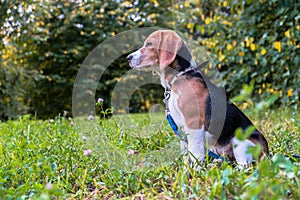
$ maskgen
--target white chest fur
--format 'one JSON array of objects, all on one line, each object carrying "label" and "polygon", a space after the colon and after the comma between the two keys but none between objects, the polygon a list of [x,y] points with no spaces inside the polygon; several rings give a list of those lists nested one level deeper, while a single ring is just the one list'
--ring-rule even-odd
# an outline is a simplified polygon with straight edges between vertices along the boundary
[{"label": "white chest fur", "polygon": [[178,98],[180,94],[179,95],[175,93],[171,90],[169,102],[169,106],[170,112],[171,115],[178,127],[182,128],[185,127],[186,123],[183,115],[181,111],[180,110],[178,103]]}]

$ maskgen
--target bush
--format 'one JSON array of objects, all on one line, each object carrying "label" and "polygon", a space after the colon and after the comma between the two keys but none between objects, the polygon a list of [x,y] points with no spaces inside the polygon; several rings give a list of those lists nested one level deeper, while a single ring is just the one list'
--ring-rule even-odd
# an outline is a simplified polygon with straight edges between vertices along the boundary
[{"label": "bush", "polygon": [[276,104],[291,105],[299,106],[299,95],[300,97],[299,84],[300,72],[299,68],[300,62],[299,51],[300,25],[299,27],[300,5],[299,1],[253,1],[236,1],[232,2],[226,1],[223,2],[215,1],[208,3],[199,2],[197,10],[193,11],[194,18],[184,23],[190,32],[211,54],[223,77],[227,84],[227,92],[232,96],[236,96],[243,84],[247,83],[254,82],[254,94],[253,98],[257,102],[271,98],[279,98]]}]

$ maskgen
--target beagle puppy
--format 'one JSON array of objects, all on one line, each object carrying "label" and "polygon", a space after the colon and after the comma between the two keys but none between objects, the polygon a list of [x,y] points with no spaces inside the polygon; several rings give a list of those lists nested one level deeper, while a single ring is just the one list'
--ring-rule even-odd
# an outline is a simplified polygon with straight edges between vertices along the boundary
[{"label": "beagle puppy", "polygon": [[161,84],[164,87],[168,94],[166,106],[175,123],[183,132],[186,140],[181,142],[181,148],[190,153],[189,159],[192,163],[196,164],[205,160],[206,152],[208,150],[225,157],[232,161],[236,161],[240,165],[246,166],[253,161],[252,155],[248,152],[248,148],[257,144],[262,146],[262,150],[261,157],[268,155],[268,144],[264,136],[255,128],[247,140],[240,141],[235,136],[236,129],[240,128],[245,131],[249,126],[253,126],[252,122],[233,104],[228,100],[223,92],[215,86],[199,71],[188,47],[178,34],[169,30],[160,30],[152,33],[145,41],[143,47],[128,55],[127,59],[132,69],[152,69],[160,76]]}]

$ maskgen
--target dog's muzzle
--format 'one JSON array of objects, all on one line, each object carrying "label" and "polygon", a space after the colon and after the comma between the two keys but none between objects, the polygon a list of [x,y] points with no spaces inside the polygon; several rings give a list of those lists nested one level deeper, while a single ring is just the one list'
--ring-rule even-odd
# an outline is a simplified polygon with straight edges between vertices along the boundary
[{"label": "dog's muzzle", "polygon": [[139,64],[140,60],[139,57],[140,59],[140,54],[138,50],[137,52],[135,52],[127,56],[127,59],[131,68],[137,68],[137,67]]}]

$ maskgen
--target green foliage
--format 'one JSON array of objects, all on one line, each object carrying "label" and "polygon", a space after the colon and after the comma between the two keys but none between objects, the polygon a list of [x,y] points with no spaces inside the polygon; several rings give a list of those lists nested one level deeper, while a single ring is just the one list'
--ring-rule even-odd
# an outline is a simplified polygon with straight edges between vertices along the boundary
[{"label": "green foliage", "polygon": [[[155,0],[134,2],[130,1],[90,1],[86,2],[76,1],[69,2],[51,1],[31,1],[2,0],[0,7],[1,14],[0,22],[1,26],[0,33],[0,73],[0,95],[1,119],[5,119],[28,113],[44,118],[48,118],[66,110],[71,111],[71,98],[73,86],[78,70],[89,52],[101,42],[117,34],[130,29],[141,27],[160,27],[172,29],[199,42],[199,44],[206,48],[221,72],[221,77],[226,83],[229,96],[237,96],[243,85],[253,83],[253,103],[262,102],[258,107],[267,107],[273,104],[280,105],[292,105],[297,109],[299,105],[300,87],[299,83],[300,75],[299,42],[300,34],[299,17],[300,3],[294,0],[284,1],[204,1],[200,0],[175,2],[171,0],[160,2]],[[129,67],[124,55],[114,61],[109,67],[100,80],[97,89],[97,95],[106,99],[104,107],[109,107],[111,93],[119,79],[128,71]],[[142,87],[133,94],[130,104],[130,111],[137,112],[146,112],[152,103],[160,103],[162,87],[149,84]],[[111,46],[108,52],[115,52],[115,47]]]},{"label": "green foliage", "polygon": [[[266,100],[272,96],[276,95],[280,99],[275,103],[286,105],[294,104],[296,107],[299,106],[299,86],[300,72],[299,68],[300,62],[299,55],[300,51],[299,40],[300,36],[299,15],[300,5],[299,1],[241,1],[195,1],[197,5],[193,10],[192,17],[186,20],[184,24],[190,31],[194,38],[207,48],[221,72],[227,86],[227,91],[231,96],[235,96],[239,94],[239,89],[244,84],[254,83],[253,97],[255,102]],[[189,12],[185,8],[183,12]]]},{"label": "green foliage", "polygon": [[[169,199],[207,199],[299,199],[300,169],[299,161],[288,157],[289,154],[300,154],[298,142],[299,144],[300,118],[299,114],[288,109],[266,112],[254,121],[269,141],[272,158],[261,160],[249,168],[240,169],[225,162],[220,163],[209,161],[202,165],[199,173],[185,166],[178,149],[170,149],[166,152],[178,152],[178,159],[170,160],[170,155],[161,155],[166,159],[163,165],[147,165],[142,159],[146,152],[154,155],[156,151],[174,147],[179,148],[179,141],[168,126],[163,114],[156,114],[150,115],[141,114],[117,116],[108,120],[97,118],[99,125],[90,126],[91,121],[87,119],[82,119],[73,123],[73,119],[69,119],[59,116],[52,120],[41,121],[37,120],[30,120],[29,115],[20,118],[16,121],[0,122],[0,199],[56,199],[93,199],[97,198],[116,199],[124,198]],[[89,128],[89,133],[81,130],[78,121]],[[104,144],[98,139],[103,137],[107,138]],[[91,154],[85,154],[86,149],[92,149]],[[286,121],[290,116],[294,121]],[[121,151],[120,158],[115,154]],[[109,148],[113,148],[114,156]]]},{"label": "green foliage", "polygon": [[235,131],[235,135],[237,139],[242,141],[250,137],[250,136],[256,128],[254,127],[256,126],[248,126],[246,130],[240,129],[242,128],[239,128]]},{"label": "green foliage", "polygon": [[[2,57],[1,66],[9,66],[15,69],[21,68],[33,76],[28,85],[25,80],[15,86],[26,90],[20,102],[29,107],[29,113],[35,114],[39,117],[47,118],[56,115],[64,110],[71,111],[71,101],[73,85],[78,71],[84,59],[93,48],[106,39],[126,30],[139,27],[156,26],[169,27],[168,23],[172,21],[172,12],[165,12],[171,14],[160,14],[169,9],[168,6],[172,3],[171,0],[160,5],[157,1],[142,1],[137,4],[129,1],[119,3],[115,1],[80,2],[80,1],[69,2],[39,1],[27,1],[4,1],[3,8],[4,15],[1,22],[5,25],[1,29],[1,38],[5,36],[5,40],[9,43],[2,49]],[[109,67],[110,71],[106,73],[100,81],[97,92],[109,102],[111,92],[119,77],[129,69],[128,63],[123,56],[117,60]],[[16,117],[16,113],[5,112],[5,116]],[[6,87],[0,87],[3,92],[10,92],[10,88]],[[7,103],[0,98],[1,105]],[[9,46],[14,46],[13,51],[8,49]],[[10,71],[3,71],[5,77]],[[114,51],[113,46],[110,51]],[[13,80],[9,80],[11,84]],[[10,15],[14,17],[9,18]],[[9,28],[11,25],[13,29]]]}]

